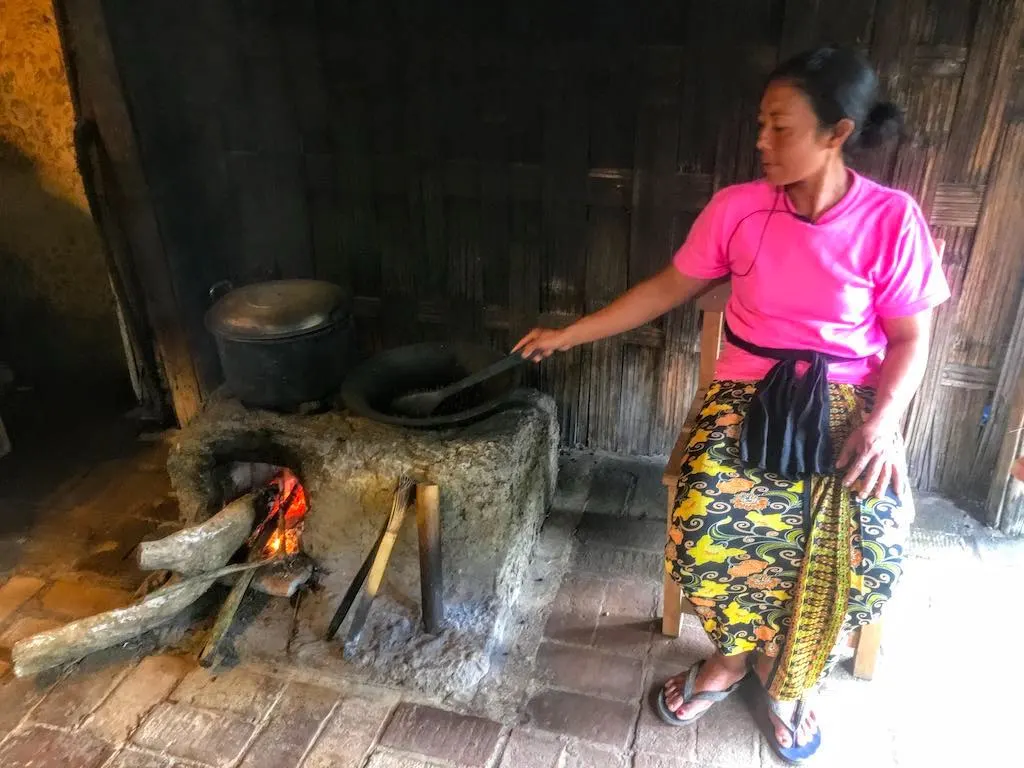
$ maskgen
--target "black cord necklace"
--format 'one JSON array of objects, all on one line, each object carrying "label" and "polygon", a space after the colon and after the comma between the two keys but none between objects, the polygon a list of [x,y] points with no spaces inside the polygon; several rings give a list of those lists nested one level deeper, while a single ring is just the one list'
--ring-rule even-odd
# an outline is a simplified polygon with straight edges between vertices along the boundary
[{"label": "black cord necklace", "polygon": [[773,215],[778,212],[785,213],[805,223],[813,224],[813,221],[809,218],[789,209],[788,205],[780,209],[779,204],[780,199],[784,193],[783,187],[777,187],[771,209],[759,209],[751,212],[742,217],[736,224],[727,241],[725,251],[728,258],[732,242],[740,227],[746,220],[758,214],[768,213],[761,231],[755,253],[750,265],[744,273],[733,273],[733,277],[746,277],[752,272],[757,260],[770,222]]}]

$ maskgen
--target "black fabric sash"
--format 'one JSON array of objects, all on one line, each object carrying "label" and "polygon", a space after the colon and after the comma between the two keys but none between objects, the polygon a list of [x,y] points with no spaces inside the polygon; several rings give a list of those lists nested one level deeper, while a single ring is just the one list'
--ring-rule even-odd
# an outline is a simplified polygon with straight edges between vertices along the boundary
[{"label": "black fabric sash", "polygon": [[[830,396],[828,378],[828,365],[835,362],[856,360],[861,358],[847,358],[806,350],[759,347],[738,337],[726,323],[724,328],[727,340],[737,347],[754,355],[779,361],[757,385],[756,392],[742,425],[740,440],[741,460],[749,466],[754,466],[788,479],[796,479],[814,474],[832,474],[834,467],[834,456],[830,430]],[[797,374],[797,362],[808,363],[810,367],[802,377]]]}]

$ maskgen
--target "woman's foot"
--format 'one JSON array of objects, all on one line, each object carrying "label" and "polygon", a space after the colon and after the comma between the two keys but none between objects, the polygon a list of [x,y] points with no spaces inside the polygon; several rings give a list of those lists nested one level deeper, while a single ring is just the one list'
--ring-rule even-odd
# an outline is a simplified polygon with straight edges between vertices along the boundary
[{"label": "woman's foot", "polygon": [[[769,715],[775,730],[775,738],[780,747],[787,749],[795,746],[801,747],[811,742],[818,731],[818,726],[814,712],[809,709],[805,711],[803,721],[796,730],[796,744],[790,730],[778,714],[784,715],[791,723],[798,704],[797,700],[776,702],[779,714],[769,709]],[[774,662],[771,658],[759,653],[755,662],[755,671],[764,686],[767,695],[767,685]]]},{"label": "woman's foot", "polygon": [[[693,692],[724,692],[744,678],[747,672],[747,654],[726,657],[717,652],[703,663],[696,678]],[[691,698],[688,702],[683,702],[683,693],[689,669],[666,681],[663,691],[666,708],[679,720],[691,720],[702,714],[716,702],[705,698]]]}]

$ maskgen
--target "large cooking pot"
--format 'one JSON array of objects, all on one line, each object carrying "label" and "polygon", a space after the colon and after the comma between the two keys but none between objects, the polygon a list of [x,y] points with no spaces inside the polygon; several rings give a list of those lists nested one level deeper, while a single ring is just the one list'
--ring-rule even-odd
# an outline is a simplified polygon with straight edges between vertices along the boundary
[{"label": "large cooking pot", "polygon": [[347,371],[352,354],[353,338],[350,297],[341,287],[328,282],[304,279],[293,279],[257,283],[230,290],[219,298],[206,315],[206,326],[215,337],[226,385],[245,405],[278,410],[291,410],[302,404],[326,399],[337,391]]}]

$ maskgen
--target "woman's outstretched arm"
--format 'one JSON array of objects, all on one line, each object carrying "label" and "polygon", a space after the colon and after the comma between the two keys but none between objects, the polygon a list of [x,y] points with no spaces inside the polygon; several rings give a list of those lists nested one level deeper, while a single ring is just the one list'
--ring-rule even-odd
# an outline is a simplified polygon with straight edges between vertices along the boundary
[{"label": "woman's outstretched arm", "polygon": [[536,360],[545,358],[557,351],[564,351],[576,346],[614,336],[637,327],[656,318],[691,299],[713,281],[691,277],[682,273],[670,264],[659,273],[633,287],[604,308],[582,318],[563,329],[534,328],[513,348],[525,357]]}]

